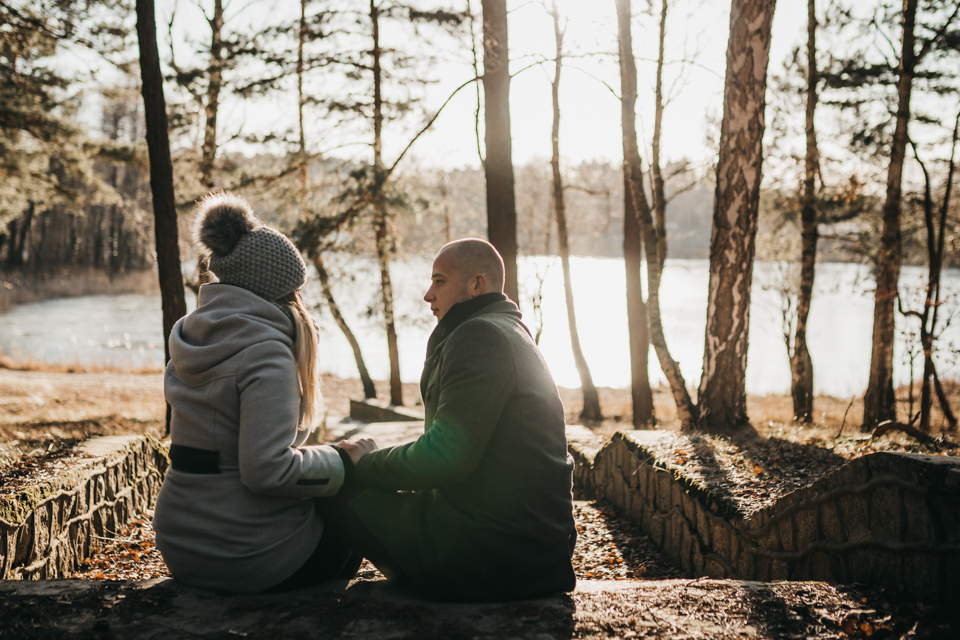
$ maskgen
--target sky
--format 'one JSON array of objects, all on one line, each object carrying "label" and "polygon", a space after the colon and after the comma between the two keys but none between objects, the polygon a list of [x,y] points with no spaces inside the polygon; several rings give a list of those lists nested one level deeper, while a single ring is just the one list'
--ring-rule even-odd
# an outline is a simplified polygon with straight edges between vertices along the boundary
[{"label": "sky", "polygon": [[[561,81],[561,154],[567,163],[593,160],[620,161],[621,156],[616,16],[614,0],[559,0],[561,13],[567,20],[565,47],[567,58]],[[666,160],[705,160],[714,154],[710,122],[718,123],[722,112],[722,93],[729,20],[729,2],[714,0],[675,0],[668,18],[665,81],[671,99],[664,116],[662,152]],[[539,0],[509,0],[508,23],[511,60],[511,108],[514,163],[521,164],[550,157],[552,63],[534,64],[553,58],[555,46],[552,20]],[[474,127],[476,93],[470,86],[457,94],[411,150],[410,160],[422,166],[455,168],[479,165]],[[649,135],[652,125],[654,62],[656,54],[657,20],[641,13],[647,0],[634,0],[634,47],[639,69],[638,127]],[[271,123],[292,122],[294,106],[287,95],[255,104],[226,99],[221,114],[221,139],[270,127]],[[427,113],[435,112],[457,86],[473,77],[467,49],[454,50],[449,42],[440,60],[429,64],[428,72],[435,81],[425,89],[422,105]],[[805,39],[806,3],[790,0],[781,0],[775,12],[769,70],[778,72],[791,49]],[[176,8],[174,46],[181,61],[190,55],[190,39],[202,39],[206,28],[194,2],[187,0],[157,0],[161,41],[166,38],[164,23]],[[269,0],[244,4],[234,0],[228,15],[228,26],[259,22],[263,16],[291,10],[295,4]],[[317,148],[337,149],[340,155],[369,153],[357,143],[357,134],[343,130],[327,131],[324,122],[312,122],[307,132],[324,139],[314,142]],[[424,120],[408,120],[406,131],[388,131],[384,144],[387,163],[397,155]],[[327,76],[312,79],[321,90],[324,83],[335,82]],[[235,141],[232,148],[250,153],[250,149]],[[384,27],[385,39],[391,38],[389,23]],[[472,0],[473,9],[479,12],[480,0]]]}]

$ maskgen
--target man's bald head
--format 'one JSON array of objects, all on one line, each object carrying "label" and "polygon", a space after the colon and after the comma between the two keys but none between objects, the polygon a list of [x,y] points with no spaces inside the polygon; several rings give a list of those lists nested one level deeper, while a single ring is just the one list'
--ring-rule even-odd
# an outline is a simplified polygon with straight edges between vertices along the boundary
[{"label": "man's bald head", "polygon": [[504,285],[504,266],[502,258],[494,246],[490,243],[484,240],[476,238],[465,238],[453,241],[443,246],[437,255],[438,259],[442,255],[450,259],[464,282],[478,275],[483,275],[487,283],[486,292],[502,292]]}]

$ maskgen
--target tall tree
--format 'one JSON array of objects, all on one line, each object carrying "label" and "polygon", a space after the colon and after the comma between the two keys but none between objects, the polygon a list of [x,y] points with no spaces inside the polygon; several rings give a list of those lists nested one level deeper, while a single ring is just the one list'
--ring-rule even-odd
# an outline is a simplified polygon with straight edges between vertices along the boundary
[{"label": "tall tree", "polygon": [[747,424],[745,377],[748,343],[749,317],[762,166],[762,139],[765,125],[764,114],[771,31],[775,0],[732,0],[726,63],[726,73],[710,256],[710,269],[704,361],[698,401],[700,425],[710,431],[722,432]]},{"label": "tall tree", "polygon": [[[163,322],[165,360],[169,361],[169,336],[175,322],[186,314],[183,278],[181,268],[177,219],[168,133],[166,108],[156,35],[156,25],[153,0],[136,0],[137,27],[146,127],[146,134],[150,164],[150,182],[153,199],[156,244]],[[167,404],[167,429],[169,432],[170,408]]]},{"label": "tall tree", "polygon": [[658,34],[658,53],[656,65],[655,82],[654,128],[651,143],[651,192],[658,243],[658,252],[661,270],[663,269],[667,256],[666,209],[665,182],[661,165],[661,149],[662,123],[664,108],[663,83],[663,73],[665,58],[665,42],[667,18],[669,4],[668,0],[661,0]]},{"label": "tall tree", "polygon": [[[308,197],[311,190],[309,171],[309,156],[307,147],[304,110],[307,101],[304,90],[305,58],[305,47],[309,34],[307,9],[309,0],[301,0],[298,27],[296,72],[298,105],[298,143],[297,156],[300,193],[300,220],[306,220],[308,216]],[[323,260],[322,249],[317,243],[307,248],[307,252],[313,263],[321,286],[321,293],[335,321],[351,347],[361,380],[365,398],[376,398],[376,390],[372,379],[367,370],[359,343],[346,321],[333,294],[329,273]]]},{"label": "tall tree", "polygon": [[387,334],[390,369],[390,388],[391,404],[403,405],[396,326],[394,314],[392,281],[389,269],[389,262],[392,246],[384,190],[387,174],[382,155],[382,131],[383,119],[382,76],[379,21],[380,9],[376,0],[370,0],[370,18],[372,26],[372,34],[373,114],[373,144],[374,162],[373,166],[374,226],[377,256],[381,279],[381,291],[384,318]]},{"label": "tall tree", "polygon": [[486,158],[485,162],[488,238],[503,257],[505,265],[505,294],[518,302],[516,209],[509,99],[510,80],[506,0],[482,0],[484,57],[483,68]]},{"label": "tall tree", "polygon": [[633,425],[636,430],[648,428],[656,423],[656,418],[649,380],[649,342],[647,305],[644,300],[641,270],[642,258],[642,248],[639,223],[630,186],[629,169],[625,160],[623,168],[624,196],[623,248],[625,271],[627,313],[631,370],[631,396],[633,412]]},{"label": "tall tree", "polygon": [[561,18],[556,0],[554,0],[550,11],[553,21],[556,48],[555,61],[555,73],[552,82],[552,109],[553,113],[552,134],[552,155],[551,160],[554,210],[558,229],[558,245],[562,266],[568,323],[573,353],[577,370],[580,378],[583,398],[583,408],[579,418],[589,421],[597,421],[603,419],[598,393],[582,350],[577,324],[570,266],[568,236],[563,181],[560,169],[559,132],[560,118],[559,93],[563,55],[563,40],[565,27],[561,28]]},{"label": "tall tree", "polygon": [[[621,114],[624,162],[638,230],[643,243],[644,255],[647,267],[648,295],[646,307],[650,342],[654,347],[662,370],[670,385],[677,408],[678,419],[684,427],[693,427],[695,409],[678,365],[670,354],[663,331],[659,300],[659,292],[661,273],[660,244],[645,191],[643,167],[639,152],[636,124],[637,74],[632,42],[631,15],[631,0],[616,0],[621,84]],[[630,235],[636,235],[625,220],[625,248]],[[628,286],[628,296],[632,291]],[[628,256],[626,263],[631,263]],[[628,314],[630,309],[628,297]]]},{"label": "tall tree", "polygon": [[869,431],[881,421],[896,419],[895,399],[892,380],[894,331],[894,308],[901,264],[901,210],[902,176],[907,144],[913,79],[917,61],[914,30],[916,23],[918,0],[904,0],[901,15],[902,33],[898,74],[896,124],[889,157],[886,186],[886,197],[883,209],[883,223],[877,260],[875,299],[870,372],[867,389],[864,398],[863,431]]},{"label": "tall tree", "polygon": [[[924,191],[921,204],[926,234],[928,261],[928,276],[922,311],[910,310],[901,312],[920,321],[920,339],[924,360],[921,388],[919,426],[921,432],[929,433],[931,426],[932,400],[935,387],[942,411],[952,429],[957,429],[957,422],[936,372],[934,357],[938,335],[938,317],[941,305],[941,278],[945,249],[945,234],[951,201],[955,171],[955,156],[960,130],[960,112],[954,120],[950,154],[942,201],[937,213],[933,197],[930,174],[926,165],[921,159],[915,144],[911,145],[924,177]],[[915,417],[910,416],[911,424]]]},{"label": "tall tree", "polygon": [[807,345],[806,333],[814,283],[818,236],[815,181],[819,166],[819,155],[815,125],[815,115],[818,98],[818,79],[816,53],[816,34],[817,24],[815,0],[808,0],[805,133],[806,137],[803,190],[801,201],[801,265],[793,348],[790,355],[791,375],[791,389],[794,416],[797,421],[808,423],[812,420],[814,391],[813,380],[813,365]]},{"label": "tall tree", "polygon": [[217,122],[219,110],[220,94],[222,88],[224,63],[223,56],[224,43],[223,41],[224,9],[222,0],[215,0],[212,15],[205,17],[210,27],[211,35],[209,50],[210,55],[206,96],[206,101],[204,105],[204,135],[200,162],[201,180],[205,188],[210,189],[214,187],[213,173],[217,151]]}]

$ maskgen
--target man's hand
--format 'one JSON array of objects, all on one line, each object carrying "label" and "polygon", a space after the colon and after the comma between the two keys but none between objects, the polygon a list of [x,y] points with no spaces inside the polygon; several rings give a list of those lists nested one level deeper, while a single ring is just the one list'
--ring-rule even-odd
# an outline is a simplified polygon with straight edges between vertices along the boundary
[{"label": "man's hand", "polygon": [[355,441],[343,440],[337,443],[337,446],[346,451],[352,462],[356,464],[363,455],[369,452],[376,450],[378,447],[373,439],[369,438],[361,438]]}]

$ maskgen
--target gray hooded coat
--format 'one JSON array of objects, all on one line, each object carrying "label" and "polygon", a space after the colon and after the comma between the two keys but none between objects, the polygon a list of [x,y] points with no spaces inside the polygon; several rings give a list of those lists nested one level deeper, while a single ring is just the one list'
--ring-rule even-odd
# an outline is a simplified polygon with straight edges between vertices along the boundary
[{"label": "gray hooded coat", "polygon": [[156,506],[154,522],[157,545],[174,577],[195,587],[250,593],[270,588],[293,574],[313,552],[322,536],[323,522],[316,513],[313,498],[335,495],[344,482],[344,469],[338,452],[330,446],[302,446],[309,432],[298,430],[300,393],[293,350],[295,331],[292,321],[276,306],[244,288],[222,284],[201,286],[198,308],[175,324],[170,337],[170,359],[165,376],[165,397],[172,407],[171,438],[172,444],[217,452],[219,473],[190,473],[171,468],[166,475]]}]

